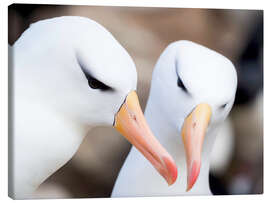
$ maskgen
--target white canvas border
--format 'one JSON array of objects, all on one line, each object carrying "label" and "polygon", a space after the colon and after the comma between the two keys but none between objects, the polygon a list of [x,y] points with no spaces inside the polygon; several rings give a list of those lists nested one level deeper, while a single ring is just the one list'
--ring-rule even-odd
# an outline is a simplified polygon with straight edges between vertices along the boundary
[{"label": "white canvas border", "polygon": [[[0,4],[1,26],[0,40],[1,44],[0,59],[1,66],[0,67],[0,102],[1,106],[0,113],[0,153],[1,159],[0,170],[1,174],[0,179],[0,194],[1,202],[4,200],[8,202],[13,201],[7,195],[7,151],[8,123],[7,119],[8,115],[8,103],[7,99],[8,91],[7,47],[7,6],[13,3],[24,3],[47,4],[86,5],[101,5],[124,6],[135,6],[158,7],[173,7],[196,8],[219,8],[242,9],[264,9],[264,54],[264,67],[269,67],[269,44],[268,36],[270,36],[269,29],[269,7],[267,7],[267,0],[261,1],[248,0],[242,1],[230,0],[222,1],[216,1],[206,0],[202,1],[190,0],[139,0],[134,1],[130,0],[45,0],[1,0]],[[269,199],[269,157],[268,159],[269,151],[269,137],[266,132],[269,132],[269,119],[267,115],[269,111],[269,94],[268,92],[269,82],[265,79],[268,74],[268,68],[264,68],[264,73],[264,94],[264,113],[264,133],[264,191],[264,195],[253,195],[231,196],[221,196],[209,197],[205,196],[189,197],[177,197],[143,198],[116,198],[112,199],[108,198],[91,199],[41,200],[46,202],[65,202],[81,201],[104,202],[110,201],[115,202],[124,202],[128,201],[133,202],[137,201],[148,202],[162,202],[166,201],[175,202],[197,201],[204,202],[215,202],[242,201],[253,202],[257,200],[263,200],[269,202],[268,197]],[[32,202],[41,201],[39,200],[31,200]]]}]

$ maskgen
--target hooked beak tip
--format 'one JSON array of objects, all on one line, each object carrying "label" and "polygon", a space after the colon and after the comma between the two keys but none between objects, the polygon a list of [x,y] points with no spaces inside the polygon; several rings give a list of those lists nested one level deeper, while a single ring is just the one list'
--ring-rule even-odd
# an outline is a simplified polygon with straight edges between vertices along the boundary
[{"label": "hooked beak tip", "polygon": [[178,174],[176,165],[174,161],[172,160],[174,159],[170,159],[166,157],[167,158],[163,158],[165,164],[167,169],[167,173],[166,178],[165,178],[168,184],[168,186],[171,186],[176,181],[177,177]]},{"label": "hooked beak tip", "polygon": [[115,117],[114,127],[132,144],[142,153],[145,157],[158,171],[164,178],[169,185],[172,185],[175,181],[177,177],[177,168],[175,163],[171,156],[155,137],[147,123],[145,118],[142,112],[136,92],[134,90],[128,94],[125,101],[119,110]]},{"label": "hooked beak tip", "polygon": [[199,175],[200,171],[201,164],[195,161],[194,161],[191,168],[188,173],[187,186],[186,192],[188,192],[190,189],[191,191],[191,189],[195,183]]}]

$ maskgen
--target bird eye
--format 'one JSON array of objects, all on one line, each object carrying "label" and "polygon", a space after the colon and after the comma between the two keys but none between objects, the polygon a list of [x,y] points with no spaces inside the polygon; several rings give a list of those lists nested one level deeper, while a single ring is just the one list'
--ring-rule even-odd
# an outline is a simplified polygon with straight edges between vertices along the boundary
[{"label": "bird eye", "polygon": [[87,74],[86,73],[86,77],[88,81],[89,86],[93,89],[99,89],[103,91],[110,90],[112,90],[112,88],[99,81],[91,76]]},{"label": "bird eye", "polygon": [[222,105],[221,104],[220,108],[224,109],[228,103],[226,103]]},{"label": "bird eye", "polygon": [[77,61],[81,69],[88,81],[88,85],[93,89],[99,89],[103,91],[112,90],[114,89],[101,82],[95,78],[87,71],[86,70],[80,60],[77,57]]},{"label": "bird eye", "polygon": [[187,92],[187,90],[182,81],[178,76],[177,84],[179,88],[180,87],[182,90],[183,88],[183,91]]}]

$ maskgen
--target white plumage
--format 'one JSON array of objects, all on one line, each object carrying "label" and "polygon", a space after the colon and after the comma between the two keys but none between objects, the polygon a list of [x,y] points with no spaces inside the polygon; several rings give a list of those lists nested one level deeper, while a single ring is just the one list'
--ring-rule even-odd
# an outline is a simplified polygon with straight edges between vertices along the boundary
[{"label": "white plumage", "polygon": [[[165,181],[160,178],[146,161],[139,156],[136,150],[132,148],[122,168],[118,177],[112,193],[112,197],[135,196],[153,196],[176,195],[202,195],[211,194],[208,181],[210,162],[210,154],[219,127],[228,115],[233,105],[237,83],[237,77],[235,69],[233,65],[228,59],[214,51],[190,41],[179,41],[173,43],[167,47],[160,57],[155,67],[152,78],[150,93],[145,112],[145,116],[151,128],[161,143],[168,151],[172,156],[176,162],[178,170],[178,177],[176,181],[172,186],[168,186]],[[205,137],[203,132],[195,131],[201,126],[200,120],[195,117],[201,118],[196,109],[206,108],[212,113],[206,115],[211,115],[209,122],[205,122]],[[186,123],[192,123],[191,127]],[[193,166],[196,161],[196,164],[193,171]],[[187,131],[188,127],[192,130]]]},{"label": "white plumage", "polygon": [[[77,150],[84,137],[92,126],[100,124],[112,125],[115,114],[124,100],[128,92],[136,89],[136,70],[133,62],[127,53],[108,31],[98,24],[90,19],[79,17],[62,17],[41,21],[33,24],[25,31],[12,48],[11,53],[14,75],[14,113],[13,162],[13,191],[15,198],[29,198],[33,190],[49,176],[69,160]],[[77,61],[88,65],[94,76],[105,83],[121,90],[114,93],[109,94],[89,88],[87,81]]]},{"label": "white plumage", "polygon": [[[163,157],[170,158],[168,154],[154,138],[146,123],[140,108],[136,93],[137,77],[136,69],[132,59],[125,50],[106,29],[97,23],[89,19],[81,17],[61,17],[40,21],[32,25],[22,35],[10,50],[10,64],[13,71],[13,91],[13,131],[10,140],[12,149],[10,155],[10,180],[9,195],[17,199],[31,198],[34,190],[46,179],[69,160],[75,153],[87,133],[95,125],[106,125],[113,126],[134,145],[140,149],[145,156],[151,160],[153,154],[162,158],[153,165],[161,163]],[[163,172],[164,177],[170,178],[169,172]],[[150,147],[153,141],[155,146]],[[149,142],[150,146],[143,144]],[[150,150],[150,155],[146,154]],[[164,164],[161,168],[166,167]]]}]

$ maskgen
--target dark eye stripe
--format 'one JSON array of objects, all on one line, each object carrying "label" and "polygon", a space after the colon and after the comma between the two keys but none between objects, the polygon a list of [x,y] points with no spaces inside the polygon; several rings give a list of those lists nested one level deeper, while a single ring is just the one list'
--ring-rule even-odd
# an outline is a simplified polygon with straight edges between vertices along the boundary
[{"label": "dark eye stripe", "polygon": [[181,79],[178,77],[177,83],[178,87],[180,87],[183,91],[188,92]]},{"label": "dark eye stripe", "polygon": [[93,89],[99,89],[103,91],[110,90],[112,90],[112,88],[108,86],[94,78],[90,75],[89,74],[85,74],[86,77],[88,81],[89,86]]},{"label": "dark eye stripe", "polygon": [[177,83],[178,87],[180,87],[184,92],[188,93],[187,89],[183,83],[180,77],[179,76],[178,71],[178,67],[177,58],[175,61],[176,74],[178,79],[177,78]]},{"label": "dark eye stripe", "polygon": [[81,68],[81,69],[83,72],[88,81],[88,85],[93,89],[99,89],[103,91],[107,91],[112,90],[114,89],[110,87],[93,77],[90,73],[85,70],[85,69],[79,61],[78,59],[78,63]]},{"label": "dark eye stripe", "polygon": [[229,103],[226,103],[222,105],[221,104],[220,108],[224,109],[227,105]]}]

